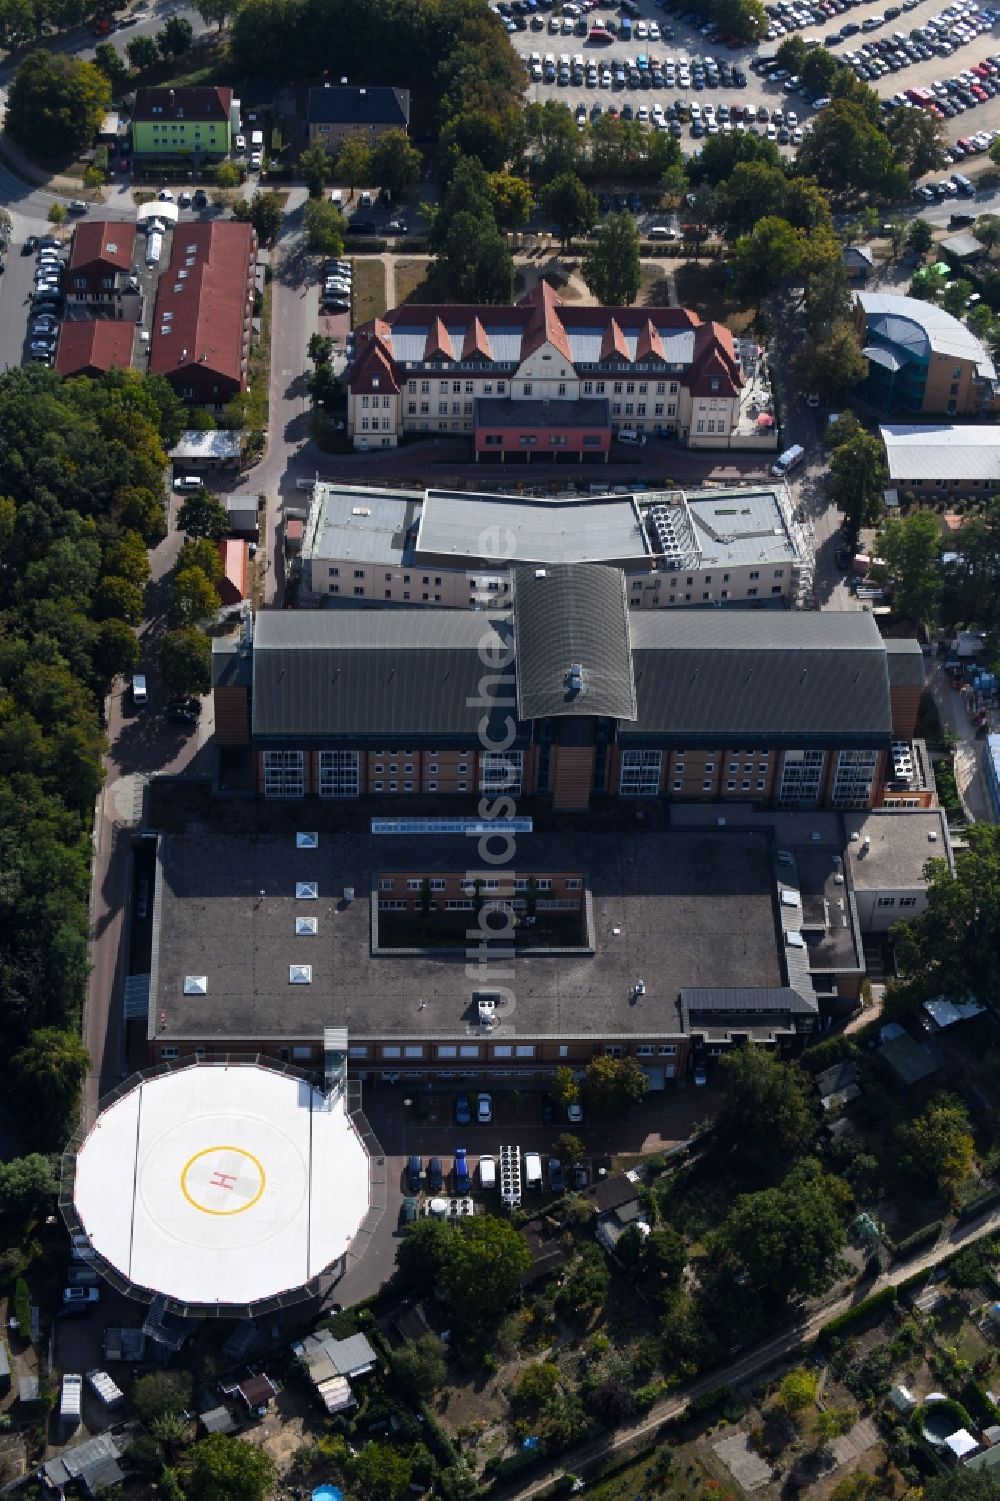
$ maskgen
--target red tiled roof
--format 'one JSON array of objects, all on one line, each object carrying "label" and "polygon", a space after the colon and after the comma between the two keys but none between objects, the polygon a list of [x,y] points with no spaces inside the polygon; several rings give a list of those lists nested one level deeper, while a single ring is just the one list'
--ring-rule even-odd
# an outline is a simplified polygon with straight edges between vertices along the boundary
[{"label": "red tiled roof", "polygon": [[440,316],[435,316],[432,322],[425,351],[425,359],[430,360],[440,355],[450,360],[455,360],[455,354],[444,321]]},{"label": "red tiled roof", "polygon": [[398,394],[400,387],[394,362],[382,344],[373,340],[358,356],[353,367],[350,388],[353,394],[370,394],[376,391],[383,394]]},{"label": "red tiled roof", "polygon": [[218,542],[217,549],[223,569],[223,576],[218,585],[223,605],[234,605],[239,603],[246,597],[249,560],[249,552],[247,542],[235,539],[223,539]]},{"label": "red tiled roof", "polygon": [[64,376],[129,367],[132,359],[134,325],[128,322],[109,320],[77,320],[62,322],[54,364],[55,369]]},{"label": "red tiled roof", "polygon": [[95,263],[101,263],[126,272],[131,266],[136,234],[136,223],[101,221],[85,221],[75,226],[68,268],[68,272],[78,271]]},{"label": "red tiled roof", "polygon": [[602,362],[610,360],[616,356],[625,360],[629,360],[629,352],[628,345],[620,325],[613,317],[608,323],[605,329],[600,352],[600,358]]},{"label": "red tiled roof", "polygon": [[542,277],[533,290],[520,300],[518,306],[529,310],[529,316],[522,342],[522,359],[546,343],[550,344],[571,363],[572,359],[569,343],[558,312],[564,303],[548,282]]},{"label": "red tiled roof", "polygon": [[492,352],[489,339],[481,320],[477,315],[468,326],[461,357],[464,362],[478,355],[487,360],[492,360]]},{"label": "red tiled roof", "polygon": [[228,122],[233,96],[232,88],[217,86],[194,86],[178,88],[155,87],[137,89],[132,119],[139,121],[184,120]]},{"label": "red tiled roof", "polygon": [[695,351],[689,376],[686,383],[693,396],[736,395],[742,389],[743,379],[730,330],[725,325],[711,322],[699,326],[695,334]]},{"label": "red tiled roof", "polygon": [[170,263],[159,279],[152,331],[150,371],[173,377],[187,369],[205,371],[245,384],[246,374],[243,363],[246,340],[244,326],[252,311],[252,284],[249,273],[256,253],[256,240],[251,225],[234,221],[180,224],[174,229]]}]

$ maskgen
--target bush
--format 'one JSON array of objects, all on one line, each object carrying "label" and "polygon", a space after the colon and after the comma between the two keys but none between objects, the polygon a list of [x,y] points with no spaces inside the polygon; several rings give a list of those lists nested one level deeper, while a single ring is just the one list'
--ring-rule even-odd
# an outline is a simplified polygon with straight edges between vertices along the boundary
[{"label": "bush", "polygon": [[831,1320],[820,1329],[817,1339],[821,1345],[829,1345],[833,1339],[856,1324],[863,1322],[884,1311],[895,1304],[897,1297],[897,1288],[888,1287],[870,1296]]},{"label": "bush", "polygon": [[23,1277],[18,1277],[15,1284],[14,1297],[14,1315],[17,1321],[19,1333],[24,1340],[29,1341],[31,1337],[31,1325],[30,1300],[27,1284]]},{"label": "bush", "polygon": [[937,1220],[922,1227],[901,1241],[894,1243],[892,1252],[893,1260],[902,1260],[913,1254],[921,1248],[937,1239],[943,1227],[943,1221]]},{"label": "bush", "polygon": [[979,1427],[984,1428],[997,1424],[1000,1419],[1000,1412],[983,1387],[970,1378],[961,1392],[961,1402]]},{"label": "bush", "polygon": [[959,1220],[974,1218],[1000,1204],[1000,1189],[987,1191],[964,1204],[958,1211]]},{"label": "bush", "polygon": [[706,1416],[723,1407],[732,1399],[732,1389],[727,1383],[707,1391],[689,1402],[686,1411],[686,1416],[690,1418]]}]

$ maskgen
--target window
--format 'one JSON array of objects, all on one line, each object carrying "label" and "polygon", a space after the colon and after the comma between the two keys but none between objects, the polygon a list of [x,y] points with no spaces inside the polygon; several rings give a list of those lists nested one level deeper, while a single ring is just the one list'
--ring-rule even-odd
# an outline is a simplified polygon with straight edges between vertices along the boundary
[{"label": "window", "polygon": [[391,892],[394,888],[394,883],[392,878],[379,878],[377,888],[379,892]]},{"label": "window", "polygon": [[636,1047],[636,1057],[650,1057],[654,1055],[654,1046],[650,1044],[641,1044]]},{"label": "window", "polygon": [[523,395],[526,397],[531,397],[533,388],[531,382],[525,382],[523,386]]},{"label": "window", "polygon": [[499,1044],[494,1046],[492,1055],[496,1058],[509,1058],[513,1056],[513,1050],[512,1045],[506,1044]]},{"label": "window", "polygon": [[160,1056],[162,1060],[169,1060],[176,1059],[179,1055],[179,1049],[175,1046],[165,1046],[160,1048]]},{"label": "window", "polygon": [[877,899],[877,906],[880,908],[891,908],[896,906],[896,897],[880,896]]},{"label": "window", "polygon": [[359,793],[359,753],[355,751],[321,751],[319,759],[319,796],[329,798],[356,798]]},{"label": "window", "polygon": [[900,897],[899,902],[899,908],[914,908],[917,903],[917,898],[913,896],[908,897]]},{"label": "window", "polygon": [[382,1058],[387,1059],[398,1059],[401,1055],[401,1050],[399,1046],[393,1045],[383,1045],[380,1050]]},{"label": "window", "polygon": [[878,752],[871,750],[845,750],[838,753],[832,792],[832,805],[839,808],[863,808],[869,806],[877,768]]},{"label": "window", "polygon": [[457,1057],[457,1045],[452,1045],[442,1044],[437,1046],[437,1054],[438,1058],[453,1058]]},{"label": "window", "polygon": [[348,1051],[349,1058],[358,1059],[363,1059],[367,1058],[368,1052],[367,1046],[363,1045],[350,1045]]},{"label": "window", "polygon": [[266,798],[297,798],[304,796],[304,753],[300,751],[264,751],[264,790]]},{"label": "window", "polygon": [[659,1055],[669,1057],[676,1056],[677,1050],[676,1045],[668,1044],[659,1046]]},{"label": "window", "polygon": [[578,890],[582,889],[582,878],[576,877],[571,877],[566,879],[565,884],[565,888],[567,891],[572,890]]},{"label": "window", "polygon": [[535,1054],[535,1046],[532,1044],[518,1044],[515,1048],[515,1056],[522,1058],[533,1058]]},{"label": "window", "polygon": [[[519,751],[493,752],[487,751],[482,754],[480,765],[480,791],[487,793],[504,792],[512,796],[521,796],[523,777],[523,752]],[[466,769],[464,765],[459,768],[460,772]]]},{"label": "window", "polygon": [[422,1058],[423,1054],[423,1049],[422,1045],[405,1045],[403,1052],[405,1058]]},{"label": "window", "polygon": [[803,751],[786,751],[783,758],[779,796],[782,803],[800,807],[814,807],[818,801],[825,761],[825,752],[818,750]]},{"label": "window", "polygon": [[464,1044],[460,1045],[459,1056],[463,1058],[479,1058],[479,1046],[476,1044]]},{"label": "window", "polygon": [[654,797],[658,794],[661,774],[662,753],[658,750],[625,750],[622,754],[619,785],[619,795],[629,797]]},{"label": "window", "polygon": [[446,890],[446,881],[442,878],[432,878],[430,881],[430,888],[432,892],[440,892]]},{"label": "window", "polygon": [[423,883],[420,878],[408,878],[406,884],[407,891],[419,892]]}]

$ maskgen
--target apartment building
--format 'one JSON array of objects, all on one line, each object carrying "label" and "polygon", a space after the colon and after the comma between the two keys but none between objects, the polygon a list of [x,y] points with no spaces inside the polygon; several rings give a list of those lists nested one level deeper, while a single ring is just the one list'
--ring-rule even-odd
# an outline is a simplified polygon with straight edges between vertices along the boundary
[{"label": "apartment building", "polygon": [[889,293],[859,292],[855,298],[855,322],[869,370],[861,389],[866,399],[877,409],[888,414],[924,414],[966,416],[994,411],[1000,408],[1000,388],[994,361],[982,341],[963,323],[933,303]]},{"label": "apartment building", "polygon": [[232,220],[178,225],[174,228],[169,263],[159,278],[150,344],[150,372],[164,376],[182,400],[218,412],[247,387],[253,312],[257,239],[252,226]]},{"label": "apartment building", "polygon": [[814,554],[806,528],[800,523],[784,486],[764,489],[681,491],[545,500],[530,497],[438,491],[391,491],[317,483],[313,491],[302,550],[303,600],[433,606],[475,610],[508,608],[512,601],[512,573],[517,564],[604,563],[624,570],[630,610],[779,601],[789,606],[811,603]]},{"label": "apartment building", "polygon": [[263,613],[257,617],[253,642],[215,642],[213,654],[216,741],[235,785],[269,799],[468,796],[496,793],[547,799],[555,809],[585,809],[594,795],[798,808],[865,808],[878,804],[892,769],[892,741],[913,739],[916,718],[915,667],[923,668],[919,645],[888,651],[870,614],[860,613],[631,610],[625,574],[595,563],[515,567],[512,611],[343,609]]},{"label": "apartment building", "polygon": [[356,329],[354,358],[348,372],[348,433],[357,449],[396,447],[401,436],[414,431],[471,435],[476,459],[528,463],[541,456],[607,459],[612,437],[622,431],[673,436],[692,448],[774,448],[778,439],[763,396],[752,378],[756,369],[757,345],[737,342],[723,324],[703,321],[689,309],[587,307],[566,302],[543,280],[514,306],[403,305]]},{"label": "apartment building", "polygon": [[307,108],[307,124],[310,147],[320,146],[334,156],[349,136],[361,135],[373,147],[389,130],[408,131],[410,112],[410,93],[407,89],[388,86],[354,86],[325,84],[310,89]]},{"label": "apartment building", "polygon": [[994,494],[1000,486],[1000,427],[982,424],[940,422],[921,424],[882,424],[880,431],[885,450],[890,483],[898,491],[911,491],[919,499],[925,495],[932,499],[940,498],[942,494],[969,496]]},{"label": "apartment building", "polygon": [[218,159],[230,154],[234,136],[239,132],[240,102],[229,87],[204,85],[187,87],[154,87],[137,89],[132,113],[131,130],[133,155],[140,163],[157,159],[185,158]]},{"label": "apartment building", "polygon": [[127,291],[134,293],[134,303],[138,302],[138,283],[134,281],[133,268],[137,228],[136,224],[101,220],[88,220],[75,226],[66,274],[66,290],[69,301],[74,304],[103,304],[105,312],[108,304],[116,306],[116,317],[135,316],[134,306],[130,305],[127,315],[122,308],[123,294]]}]

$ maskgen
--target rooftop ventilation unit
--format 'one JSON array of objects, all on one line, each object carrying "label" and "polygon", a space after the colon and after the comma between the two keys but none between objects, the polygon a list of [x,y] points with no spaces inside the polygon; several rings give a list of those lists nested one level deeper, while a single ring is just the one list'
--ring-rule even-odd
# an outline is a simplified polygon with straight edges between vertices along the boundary
[{"label": "rooftop ventilation unit", "polygon": [[297,899],[306,900],[318,900],[318,882],[314,881],[302,881],[296,883],[295,894]]},{"label": "rooftop ventilation unit", "polygon": [[296,917],[295,922],[295,936],[315,936],[318,932],[318,918],[314,917]]},{"label": "rooftop ventilation unit", "polygon": [[307,964],[291,964],[289,967],[289,983],[295,985],[312,984],[312,966]]},{"label": "rooftop ventilation unit", "polygon": [[495,1000],[482,998],[478,1002],[478,1020],[480,1025],[491,1029],[496,1024],[496,1013]]},{"label": "rooftop ventilation unit", "polygon": [[203,975],[189,975],[184,978],[183,991],[184,995],[203,995],[207,994],[207,976]]}]

